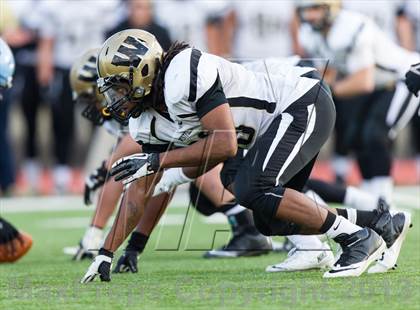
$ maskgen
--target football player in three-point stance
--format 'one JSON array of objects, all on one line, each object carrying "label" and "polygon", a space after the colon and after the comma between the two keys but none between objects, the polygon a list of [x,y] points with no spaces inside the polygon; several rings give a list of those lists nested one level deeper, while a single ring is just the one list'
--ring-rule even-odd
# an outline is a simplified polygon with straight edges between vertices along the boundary
[{"label": "football player in three-point stance", "polygon": [[[119,137],[120,141],[110,158],[106,161],[87,178],[86,182],[84,199],[86,204],[90,204],[92,193],[102,186],[95,212],[90,225],[76,250],[72,248],[65,248],[66,252],[73,254],[75,260],[93,256],[93,252],[88,250],[98,249],[102,243],[103,229],[113,212],[123,190],[121,182],[116,182],[108,178],[108,171],[111,164],[123,156],[135,153],[142,149],[151,149],[166,150],[168,144],[147,134],[150,126],[163,127],[171,127],[171,123],[165,116],[157,113],[149,120],[145,120],[137,130],[135,138],[142,146],[132,140],[130,136],[126,134],[127,128],[109,117],[102,104],[103,96],[97,92],[96,83],[97,76],[96,69],[97,48],[87,52],[73,65],[70,78],[76,101],[85,106],[82,115],[97,125],[102,125],[112,134]],[[223,212],[229,219],[234,237],[224,249],[207,252],[205,257],[234,257],[264,254],[272,249],[269,241],[256,230],[249,211],[235,204],[232,194],[224,192],[218,176],[219,169],[215,168],[214,172],[210,172],[195,181],[196,186],[192,182],[190,191],[192,204],[198,211],[205,215],[210,215],[216,212]],[[163,193],[160,197],[153,198],[149,203],[151,205],[144,220],[139,224],[138,231],[133,234],[129,242],[128,252],[137,259],[137,255],[142,252],[146,244],[149,234],[170,201],[170,192],[174,191],[178,184],[194,181],[183,174],[181,169],[172,169],[167,171],[155,190],[155,195]]]},{"label": "football player in three-point stance", "polygon": [[[165,132],[163,127],[158,136],[150,127],[148,134],[170,143],[176,148],[158,153],[140,153],[117,160],[110,173],[127,186],[119,213],[99,253],[83,278],[82,283],[90,282],[98,276],[104,281],[109,281],[113,253],[135,227],[142,215],[142,209],[152,195],[154,186],[160,179],[164,170],[175,167],[187,167],[199,174],[224,161],[221,177],[226,188],[233,193],[240,204],[252,210],[256,226],[264,235],[325,234],[341,245],[343,253],[324,277],[360,276],[387,247],[391,247],[400,239],[403,228],[408,221],[403,214],[398,214],[400,225],[396,225],[389,212],[366,211],[364,223],[354,224],[334,210],[321,206],[301,193],[320,149],[331,133],[335,119],[334,105],[328,89],[318,78],[314,68],[286,66],[274,74],[268,69],[266,73],[249,71],[243,66],[200,51],[182,43],[174,44],[164,55],[155,37],[144,31],[131,29],[115,34],[106,41],[100,51],[97,62],[99,91],[104,94],[111,116],[124,123],[129,120],[130,134],[136,136],[136,128],[155,113],[166,113],[176,126],[176,131]],[[236,156],[239,147],[248,150],[244,157]]]}]

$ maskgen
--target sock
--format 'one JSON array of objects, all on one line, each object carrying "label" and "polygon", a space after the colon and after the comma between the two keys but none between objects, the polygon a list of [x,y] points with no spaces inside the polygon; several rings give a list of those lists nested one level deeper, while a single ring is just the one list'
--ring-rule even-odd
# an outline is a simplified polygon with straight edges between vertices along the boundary
[{"label": "sock", "polygon": [[379,196],[383,197],[387,203],[392,203],[393,182],[392,178],[388,176],[378,176],[367,180],[363,180],[362,185],[362,189],[363,189],[369,193]]},{"label": "sock", "polygon": [[135,231],[131,234],[131,235],[126,248],[126,251],[135,251],[139,253],[140,254],[142,253],[148,241],[149,237],[139,232]]},{"label": "sock", "polygon": [[349,207],[359,210],[372,210],[376,209],[378,202],[379,196],[371,192],[365,191],[351,186],[347,187],[344,199],[344,204]]},{"label": "sock", "polygon": [[349,235],[354,233],[362,229],[362,228],[352,223],[348,220],[341,216],[336,216],[333,214],[329,212],[327,218],[320,231],[325,233],[328,237],[333,239],[338,236],[342,234],[346,234]]},{"label": "sock", "polygon": [[231,204],[226,206],[230,206],[230,208],[228,207],[226,208],[225,209],[223,205],[220,210],[222,212],[227,216],[229,216],[237,214],[242,212],[247,209],[246,208],[238,204],[234,205]]},{"label": "sock", "polygon": [[372,193],[376,194],[384,198],[386,202],[390,203],[392,202],[393,184],[393,179],[389,176],[377,176],[379,177],[374,177],[370,180]]},{"label": "sock", "polygon": [[337,176],[345,180],[350,168],[350,162],[347,156],[340,156],[338,155],[333,158],[332,163],[333,168]]},{"label": "sock", "polygon": [[337,213],[347,219],[352,223],[357,225],[361,227],[371,227],[373,220],[377,217],[378,213],[376,210],[370,211],[365,211],[350,209],[337,209]]},{"label": "sock", "polygon": [[311,179],[307,181],[306,186],[308,189],[312,190],[318,194],[322,199],[329,203],[343,203],[345,195],[345,187],[339,185],[333,184],[328,183],[320,180]]},{"label": "sock", "polygon": [[286,237],[294,244],[297,249],[303,249],[307,250],[320,249],[324,249],[324,246],[317,236],[313,235],[291,235]]},{"label": "sock", "polygon": [[244,208],[241,212],[226,216],[228,217],[228,221],[231,227],[232,231],[234,235],[242,233],[259,234],[259,233],[255,226],[252,213],[250,210]]},{"label": "sock", "polygon": [[103,248],[99,249],[98,255],[103,255],[107,256],[111,258],[113,258],[113,252],[110,251]]},{"label": "sock", "polygon": [[100,228],[95,226],[90,226],[86,231],[84,235],[82,240],[82,244],[85,249],[92,250],[96,250],[100,248],[102,246],[103,242],[103,229]]}]

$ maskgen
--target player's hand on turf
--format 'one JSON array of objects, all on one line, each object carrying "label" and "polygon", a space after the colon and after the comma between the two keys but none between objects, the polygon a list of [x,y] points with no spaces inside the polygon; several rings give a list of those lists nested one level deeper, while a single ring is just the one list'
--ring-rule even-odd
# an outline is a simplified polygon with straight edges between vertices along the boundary
[{"label": "player's hand on turf", "polygon": [[120,159],[113,164],[110,172],[111,176],[115,176],[115,181],[119,181],[122,180],[123,184],[126,185],[142,177],[155,173],[159,170],[159,154],[151,153],[153,154],[138,153]]},{"label": "player's hand on turf", "polygon": [[99,188],[104,185],[104,184],[107,180],[108,171],[105,166],[106,162],[104,160],[99,168],[98,168],[94,171],[86,178],[85,182],[84,197],[84,201],[85,205],[90,205],[92,202],[92,194]]},{"label": "player's hand on turf", "polygon": [[101,281],[110,282],[110,273],[112,265],[112,254],[107,254],[103,253],[104,249],[100,249],[98,257],[97,255],[94,260],[88,269],[81,281],[81,283],[86,283],[91,282],[99,275]]},{"label": "player's hand on turf", "polygon": [[138,271],[138,266],[137,268],[138,260],[138,255],[139,255],[137,251],[130,250],[126,250],[122,256],[120,257],[114,270],[112,271],[115,273],[128,273],[126,272],[137,273]]},{"label": "player's hand on turf", "polygon": [[406,84],[409,90],[417,97],[418,97],[420,89],[420,63],[414,65],[412,65],[410,69],[406,74],[405,76],[406,80]]}]

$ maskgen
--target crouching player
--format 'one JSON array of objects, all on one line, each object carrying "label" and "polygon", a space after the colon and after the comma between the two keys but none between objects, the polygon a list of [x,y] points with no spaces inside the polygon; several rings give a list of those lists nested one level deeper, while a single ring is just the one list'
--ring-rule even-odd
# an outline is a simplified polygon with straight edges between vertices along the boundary
[{"label": "crouching player", "polygon": [[[113,254],[136,224],[141,216],[141,209],[150,198],[154,186],[160,178],[164,169],[176,167],[190,167],[200,172],[207,166],[212,167],[224,161],[222,177],[225,186],[233,193],[240,204],[252,210],[256,226],[264,235],[324,234],[339,243],[344,252],[324,277],[358,276],[389,247],[400,237],[407,221],[404,214],[400,214],[399,226],[395,226],[389,212],[373,213],[368,222],[361,226],[354,224],[334,210],[317,204],[301,193],[320,149],[332,131],[335,118],[334,105],[328,89],[317,79],[312,76],[313,68],[284,67],[284,71],[273,74],[249,71],[242,66],[182,44],[174,44],[165,55],[156,40],[151,34],[138,30],[126,30],[113,35],[104,44],[98,57],[98,68],[100,91],[105,95],[110,112],[114,118],[124,121],[130,119],[130,127],[155,113],[167,113],[178,129],[158,138],[170,141],[179,148],[159,153],[140,153],[121,159],[114,164],[111,173],[125,184],[131,183],[124,195],[121,208],[103,247],[83,278],[83,283],[92,281],[98,274],[103,281],[108,281]],[[234,160],[238,146],[249,151],[241,160]],[[148,133],[155,135],[151,127]]]},{"label": "crouching player", "polygon": [[[152,118],[145,120],[140,127],[136,128],[137,134],[133,136],[134,140],[127,134],[128,130],[124,122],[120,123],[112,119],[105,109],[103,103],[104,99],[103,95],[99,94],[96,85],[97,76],[96,69],[96,60],[99,49],[93,49],[86,52],[72,67],[70,79],[75,100],[84,106],[82,115],[98,127],[102,125],[119,140],[109,159],[103,162],[101,166],[86,178],[84,201],[86,205],[91,204],[93,193],[98,190],[98,203],[91,222],[77,248],[64,248],[65,252],[73,255],[74,260],[93,257],[96,249],[101,247],[103,240],[103,230],[114,211],[123,190],[123,184],[108,177],[108,173],[111,164],[121,157],[135,153],[141,150],[158,151],[166,150],[169,146],[167,142],[152,136],[148,130],[155,127],[158,133],[163,128],[169,128],[174,125],[165,113],[155,113]],[[148,211],[129,241],[128,247],[121,261],[128,260],[137,260],[137,255],[144,250],[150,233],[169,203],[177,184],[192,182],[190,194],[192,205],[201,213],[208,216],[219,211],[227,216],[234,236],[223,249],[206,252],[204,257],[230,257],[251,256],[265,254],[272,250],[271,242],[256,230],[250,211],[236,204],[233,196],[229,193],[225,193],[218,174],[220,168],[216,168],[198,180],[190,179],[182,173],[182,169],[174,169],[168,170],[157,188],[160,196],[150,200],[148,209],[156,212]],[[164,184],[171,184],[169,188]]]}]

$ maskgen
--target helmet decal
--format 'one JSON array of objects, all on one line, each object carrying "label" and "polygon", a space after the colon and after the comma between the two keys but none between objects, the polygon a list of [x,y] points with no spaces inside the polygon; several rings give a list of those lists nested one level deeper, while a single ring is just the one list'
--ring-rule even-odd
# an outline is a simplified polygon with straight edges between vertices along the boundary
[{"label": "helmet decal", "polygon": [[115,54],[112,60],[112,64],[116,66],[128,66],[132,65],[137,68],[141,61],[141,56],[145,55],[150,49],[144,44],[145,42],[139,39],[132,36],[128,36],[123,42],[123,44],[119,47],[117,52],[121,55]]}]

